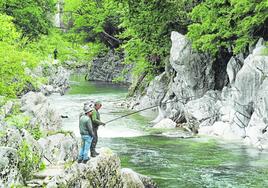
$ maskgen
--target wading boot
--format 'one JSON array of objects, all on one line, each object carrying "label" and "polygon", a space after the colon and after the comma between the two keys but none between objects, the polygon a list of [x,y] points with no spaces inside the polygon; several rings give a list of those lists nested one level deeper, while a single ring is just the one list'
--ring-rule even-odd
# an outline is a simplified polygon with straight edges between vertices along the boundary
[{"label": "wading boot", "polygon": [[95,156],[99,155],[99,152],[98,154],[95,150],[91,152],[91,157],[97,157]]}]

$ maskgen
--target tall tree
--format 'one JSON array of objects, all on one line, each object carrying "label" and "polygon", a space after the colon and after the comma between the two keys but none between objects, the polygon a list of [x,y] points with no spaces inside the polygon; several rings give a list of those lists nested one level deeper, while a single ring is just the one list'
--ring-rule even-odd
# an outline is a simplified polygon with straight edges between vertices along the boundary
[{"label": "tall tree", "polygon": [[18,29],[22,31],[22,37],[27,37],[31,39],[37,38],[40,34],[47,34],[49,29],[51,25],[52,16],[55,9],[55,5],[54,0],[1,0],[0,5],[0,12],[4,13],[14,18],[13,22],[14,22]]},{"label": "tall tree", "polygon": [[237,53],[242,52],[246,52],[248,46],[253,44],[260,36],[268,39],[268,0],[259,0],[255,1],[249,0],[206,0],[194,8],[190,15],[194,23],[189,26],[189,31],[188,35],[193,42],[193,46],[197,49],[215,54],[219,52],[223,49],[227,49],[231,52]]}]

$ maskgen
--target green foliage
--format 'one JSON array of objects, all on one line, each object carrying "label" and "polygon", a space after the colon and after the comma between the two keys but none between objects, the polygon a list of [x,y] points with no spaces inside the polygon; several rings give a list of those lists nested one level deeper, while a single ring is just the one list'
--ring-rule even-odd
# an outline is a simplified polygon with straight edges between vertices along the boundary
[{"label": "green foliage", "polygon": [[190,15],[194,22],[194,23],[189,26],[189,31],[188,36],[193,42],[193,47],[204,52],[209,52],[213,54],[217,54],[221,48],[232,50],[234,53],[245,52],[247,47],[255,42],[261,36],[267,35],[267,29],[265,29],[268,19],[268,4],[266,0],[253,1],[247,0],[230,0],[226,1],[214,0],[206,0],[194,8]]},{"label": "green foliage", "polygon": [[12,109],[12,114],[8,115],[5,119],[5,121],[9,126],[13,126],[19,129],[26,129],[36,140],[40,139],[43,135],[39,124],[34,125],[30,125],[30,117],[26,115],[21,113],[20,108],[21,107],[17,104],[15,104]]},{"label": "green foliage", "polygon": [[124,8],[121,14],[125,16],[122,17],[122,22],[120,26],[124,28],[124,31],[121,35],[121,37],[127,39],[124,44],[123,47],[126,53],[126,57],[125,61],[128,63],[134,64],[134,74],[139,75],[143,72],[147,71],[149,72],[148,76],[163,71],[164,63],[164,58],[168,56],[171,44],[170,41],[170,34],[172,30],[184,32],[186,31],[186,25],[188,25],[190,21],[186,14],[189,12],[196,3],[196,1],[175,0],[167,1],[153,0],[149,2],[147,1],[138,1],[124,0]]},{"label": "green foliage", "polygon": [[27,180],[31,178],[32,177],[32,173],[37,169],[39,169],[39,168],[42,163],[41,163],[39,154],[34,152],[34,151],[31,145],[24,140],[18,150],[19,162],[18,167],[22,176],[24,180]]},{"label": "green foliage", "polygon": [[39,1],[33,0],[2,0],[0,3],[0,12],[4,13],[10,16],[14,17],[14,22],[18,29],[22,31],[22,37],[28,37],[31,39],[37,38],[40,34],[47,34],[49,29],[51,25],[51,18],[52,14],[54,11],[55,7],[54,0],[41,0],[43,1],[37,0]]},{"label": "green foliage", "polygon": [[35,80],[29,75],[24,71],[27,66],[30,70],[31,69],[35,67],[37,62],[37,58],[32,54],[23,50],[20,50],[17,45],[11,45],[7,43],[3,42],[0,42],[0,77],[0,95],[11,97],[14,97],[19,94],[22,93],[26,86],[30,83],[33,83],[37,80]]},{"label": "green foliage", "polygon": [[17,31],[15,26],[12,21],[13,19],[12,17],[2,14],[0,14],[0,26],[1,24],[0,31],[0,41],[6,42],[9,43],[13,43],[17,41],[20,37],[21,34],[18,32]]},{"label": "green foliage", "polygon": [[45,170],[46,168],[46,164],[42,161],[40,165],[39,170]]},{"label": "green foliage", "polygon": [[58,53],[57,55],[59,60],[62,62],[69,60],[81,62],[82,61],[89,61],[95,57],[99,52],[102,47],[102,45],[98,44],[89,43],[83,46],[73,42],[70,35],[54,29],[55,30],[51,30],[48,36],[44,35],[40,37],[40,40],[31,43],[27,45],[26,49],[31,52],[36,54],[39,58],[40,60],[43,59],[52,58],[54,49],[57,49]]},{"label": "green foliage", "polygon": [[29,116],[27,116],[22,114],[18,114],[16,115],[12,115],[6,118],[5,120],[10,126],[14,126],[18,128],[19,129],[26,128],[30,121],[30,120]]}]

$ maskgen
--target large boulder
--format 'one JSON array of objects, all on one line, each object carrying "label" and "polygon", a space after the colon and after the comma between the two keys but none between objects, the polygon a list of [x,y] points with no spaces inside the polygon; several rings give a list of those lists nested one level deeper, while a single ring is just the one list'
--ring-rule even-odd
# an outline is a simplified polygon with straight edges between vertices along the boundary
[{"label": "large boulder", "polygon": [[155,77],[150,83],[147,89],[146,90],[146,94],[142,96],[141,95],[139,99],[135,99],[139,101],[135,107],[135,109],[142,109],[148,107],[149,107],[160,104],[160,103],[163,99],[165,96],[168,89],[168,86],[169,80],[165,72],[160,75]]},{"label": "large boulder", "polygon": [[214,59],[206,54],[201,54],[196,52],[192,49],[190,41],[183,35],[177,32],[172,32],[171,34],[172,46],[170,52],[170,61],[171,65],[176,72],[176,77],[175,77],[172,85],[172,89],[175,95],[179,98],[202,96],[207,91],[214,88],[214,72],[212,67]]},{"label": "large boulder", "polygon": [[41,130],[44,131],[55,131],[60,129],[62,125],[61,117],[60,116],[58,112],[51,106],[47,100],[47,99],[42,93],[38,93],[30,92],[28,93],[22,97],[21,102],[21,110],[27,115],[28,115],[32,117],[31,122],[32,126],[40,126]]},{"label": "large boulder", "polygon": [[47,165],[56,164],[63,164],[67,162],[74,161],[77,159],[78,153],[78,142],[75,137],[72,133],[62,134],[63,133],[60,133],[39,139],[38,142],[41,147],[43,151],[43,155],[44,155],[47,162]]},{"label": "large boulder", "polygon": [[128,187],[135,188],[150,188],[157,187],[157,185],[148,177],[137,173],[131,169],[127,168],[123,168],[122,170],[121,168],[121,173],[123,184],[124,185],[123,188],[130,188]]},{"label": "large boulder", "polygon": [[128,176],[127,181],[123,179],[120,167],[120,161],[117,155],[114,154],[110,149],[106,148],[102,148],[98,157],[92,159],[86,164],[79,164],[75,163],[68,169],[63,173],[56,176],[49,181],[47,185],[48,188],[61,187],[86,187],[93,188],[98,187],[117,188],[128,187],[129,183],[135,187],[140,187],[145,186],[142,182],[147,183],[146,188],[147,187],[151,187],[155,187],[153,183],[151,183],[152,186],[148,184],[149,181],[141,180],[137,180],[137,176],[133,175]]},{"label": "large boulder", "polygon": [[201,98],[194,100],[189,101],[185,106],[184,111],[185,109],[185,114],[187,121],[188,122],[192,122],[198,124],[208,120],[211,124],[211,125],[216,121],[218,114],[219,109],[216,103],[220,98],[220,93],[216,91],[209,91]]},{"label": "large boulder", "polygon": [[170,119],[166,118],[164,119],[163,119],[155,125],[154,124],[153,128],[157,128],[166,129],[174,128],[176,127],[176,123]]},{"label": "large boulder", "polygon": [[263,53],[268,49],[261,40],[260,40],[251,54],[244,60],[242,68],[240,68],[240,64],[237,63],[234,58],[230,60],[227,67],[227,72],[229,77],[230,85],[231,86],[223,88],[221,96],[222,100],[217,102],[217,105],[220,106],[219,111],[219,121],[210,126],[200,126],[199,133],[203,134],[216,135],[229,139],[237,139],[235,138],[244,139],[245,142],[261,149],[268,149],[267,141],[268,141],[267,131],[268,123],[268,92],[267,94],[268,86],[268,81],[267,77],[268,69],[268,56]]},{"label": "large boulder", "polygon": [[0,187],[7,187],[13,184],[14,185],[19,184],[22,182],[22,178],[19,171],[18,166],[19,161],[16,149],[9,147],[0,147]]},{"label": "large boulder", "polygon": [[30,177],[31,173],[39,168],[40,163],[41,165],[42,153],[42,149],[34,138],[27,131],[23,129],[19,130],[14,128],[7,128],[4,134],[0,138],[0,145],[3,147],[0,147],[0,175],[1,173],[0,180],[0,184],[2,183],[5,185],[9,186],[13,184],[18,184]]}]

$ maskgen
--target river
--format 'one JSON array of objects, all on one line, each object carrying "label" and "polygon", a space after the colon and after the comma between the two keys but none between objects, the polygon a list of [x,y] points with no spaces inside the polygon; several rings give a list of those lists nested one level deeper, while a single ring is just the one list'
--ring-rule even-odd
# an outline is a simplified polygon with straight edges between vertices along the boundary
[{"label": "river", "polygon": [[[146,113],[132,115],[110,123],[99,129],[99,142],[97,147],[108,147],[118,154],[121,160],[121,166],[131,168],[137,172],[152,177],[161,188],[176,188],[225,187],[245,188],[252,187],[268,187],[268,152],[259,150],[237,143],[228,142],[217,139],[202,137],[195,137],[186,139],[178,138],[170,138],[152,134],[150,126],[150,122],[155,117],[155,113]],[[74,132],[79,138],[78,121],[78,115],[82,111],[83,103],[89,100],[102,100],[103,106],[100,110],[101,118],[104,122],[128,113],[132,112],[120,106],[117,102],[126,97],[127,92],[126,88],[110,84],[98,82],[87,82],[83,80],[83,77],[73,76],[70,89],[67,95],[61,96],[56,94],[51,96],[49,100],[60,110],[61,114],[69,117],[63,120],[63,129]]]}]

